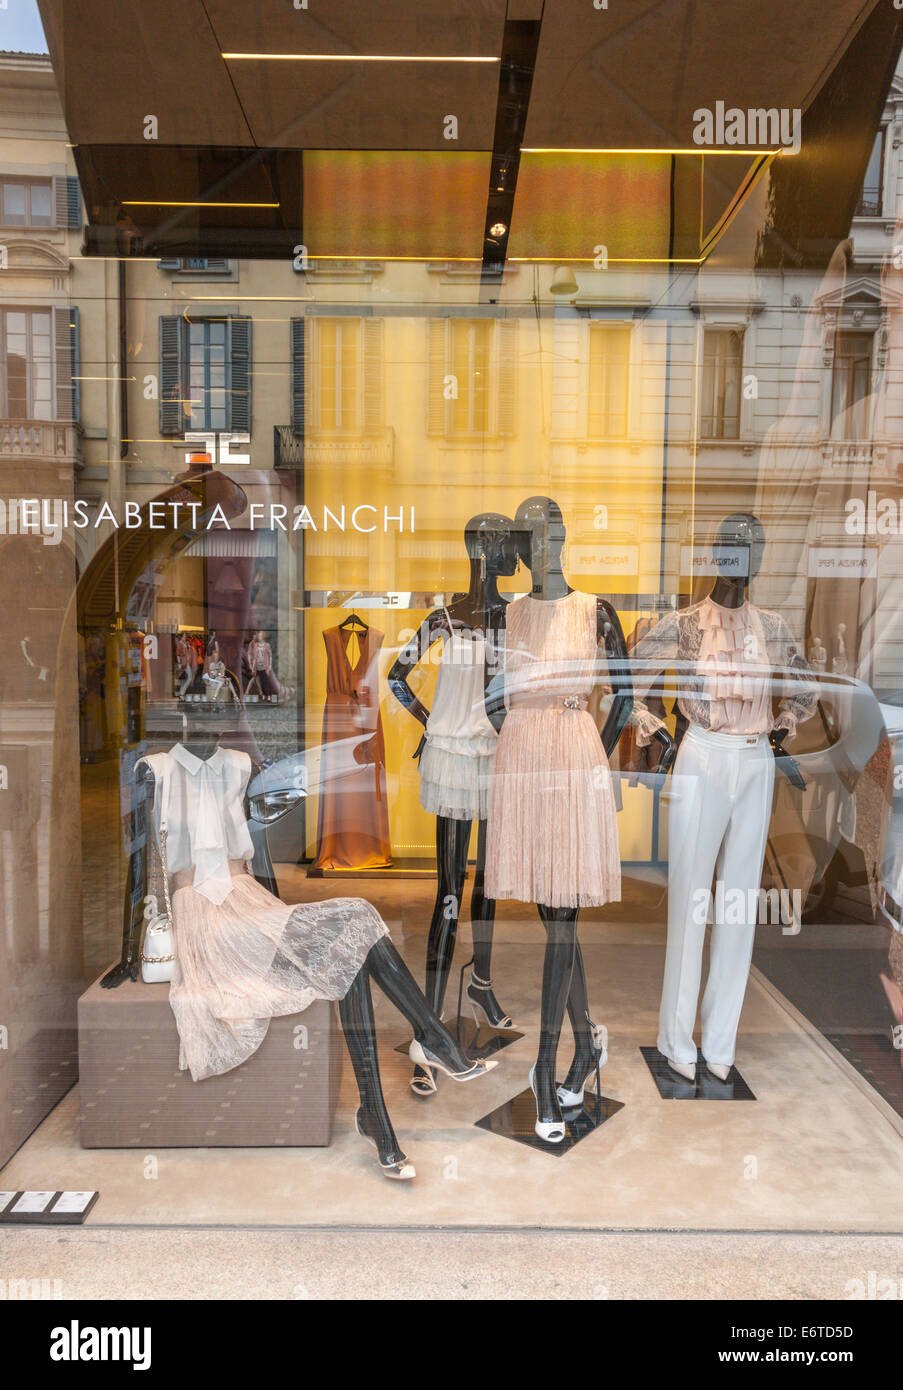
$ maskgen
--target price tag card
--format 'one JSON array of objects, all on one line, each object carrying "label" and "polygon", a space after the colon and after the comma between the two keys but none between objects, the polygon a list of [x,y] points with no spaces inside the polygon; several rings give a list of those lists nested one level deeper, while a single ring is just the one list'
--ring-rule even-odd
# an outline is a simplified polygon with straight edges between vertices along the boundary
[{"label": "price tag card", "polygon": [[15,1191],[8,1191],[4,1192],[0,1191],[0,1213],[3,1213],[17,1194]]},{"label": "price tag card", "polygon": [[96,1191],[63,1191],[51,1210],[51,1215],[72,1214],[85,1214],[98,1195]]}]

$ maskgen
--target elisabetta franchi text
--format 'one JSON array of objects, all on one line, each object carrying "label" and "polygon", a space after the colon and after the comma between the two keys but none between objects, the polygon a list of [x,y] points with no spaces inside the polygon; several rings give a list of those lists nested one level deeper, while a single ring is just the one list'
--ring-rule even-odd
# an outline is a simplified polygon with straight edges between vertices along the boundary
[{"label": "elisabetta franchi text", "polygon": [[126,502],[121,516],[117,517],[107,501],[101,504],[93,520],[85,501],[54,498],[35,499],[15,498],[0,502],[0,535],[41,535],[45,544],[59,544],[66,529],[96,529],[104,525],[130,530],[142,528],[168,530],[187,524],[196,530],[221,529],[343,532],[349,530],[361,533],[385,532],[415,533],[415,508],[402,506],[393,511],[390,507],[363,503],[318,508],[316,516],[304,503],[291,507],[275,503],[252,503],[249,507],[249,520],[233,526],[219,505],[201,520],[202,503],[172,500],[147,503],[143,512],[139,502]]}]

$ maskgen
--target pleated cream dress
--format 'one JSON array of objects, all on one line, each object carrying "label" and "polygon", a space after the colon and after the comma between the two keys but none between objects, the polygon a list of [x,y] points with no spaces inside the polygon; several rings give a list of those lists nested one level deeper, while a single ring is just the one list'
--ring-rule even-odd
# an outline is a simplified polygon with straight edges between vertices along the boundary
[{"label": "pleated cream dress", "polygon": [[620,900],[620,864],[613,780],[596,725],[587,708],[589,695],[603,673],[597,666],[597,605],[595,595],[575,591],[551,602],[526,596],[512,602],[507,609],[504,663],[506,714],[498,742],[490,790],[487,832],[486,896],[495,899],[513,899],[555,907],[578,908]]},{"label": "pleated cream dress", "polygon": [[169,996],[180,1038],[180,1066],[198,1080],[228,1071],[244,1062],[262,1044],[272,1017],[304,1011],[315,999],[343,999],[373,945],[388,931],[378,912],[363,899],[342,898],[292,905],[282,903],[249,873],[253,847],[244,812],[244,795],[252,768],[247,753],[219,748],[204,761],[179,744],[168,752],[145,757],[155,777],[154,830],[159,845],[161,825],[167,826],[166,856],[171,878],[176,957]]}]

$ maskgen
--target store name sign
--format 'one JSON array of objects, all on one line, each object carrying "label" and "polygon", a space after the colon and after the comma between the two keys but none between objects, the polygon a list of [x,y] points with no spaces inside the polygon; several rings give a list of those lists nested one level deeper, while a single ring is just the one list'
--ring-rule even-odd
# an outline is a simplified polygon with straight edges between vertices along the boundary
[{"label": "store name sign", "polygon": [[140,529],[165,530],[187,525],[195,530],[221,529],[343,532],[349,530],[367,534],[376,532],[415,533],[415,506],[380,506],[368,503],[325,505],[314,512],[305,504],[290,506],[274,503],[251,503],[249,509],[249,523],[242,519],[234,528],[222,508],[217,504],[210,513],[202,515],[202,503],[173,499],[149,502],[144,508],[136,501],[127,501],[119,517],[105,500],[92,518],[86,501],[58,498],[15,498],[0,501],[0,535],[41,535],[44,545],[59,545],[66,529],[97,529],[103,525],[130,530]]}]

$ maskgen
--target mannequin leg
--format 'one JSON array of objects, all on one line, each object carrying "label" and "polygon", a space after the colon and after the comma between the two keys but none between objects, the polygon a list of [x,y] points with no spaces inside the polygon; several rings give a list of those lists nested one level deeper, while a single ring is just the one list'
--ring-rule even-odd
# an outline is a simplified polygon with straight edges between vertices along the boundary
[{"label": "mannequin leg", "polygon": [[366,960],[347,993],[339,1002],[340,1019],[358,1088],[361,1106],[360,1123],[366,1134],[376,1143],[380,1164],[403,1163],[405,1158],[394,1132],[386,1106],[382,1088],[376,1042],[376,1034],[368,966]]},{"label": "mannequin leg", "polygon": [[458,921],[460,917],[471,823],[438,816],[436,820],[437,894],[428,936],[425,993],[431,1007],[441,1017],[456,939]]},{"label": "mannequin leg", "polygon": [[755,934],[758,900],[771,809],[775,767],[771,750],[767,745],[752,756],[743,756],[730,820],[719,857],[716,876],[724,885],[725,899],[734,888],[742,892],[746,908],[744,922],[715,921],[712,929],[709,972],[701,1008],[703,1055],[708,1063],[728,1067],[733,1064],[737,1030],[747,985]]},{"label": "mannequin leg", "polygon": [[709,895],[721,843],[730,818],[731,802],[723,790],[730,785],[733,750],[702,745],[688,735],[682,742],[673,772],[669,814],[669,864],[667,941],[657,1044],[659,1051],[672,1062],[694,1066],[698,1055],[693,1037],[700,987]]},{"label": "mannequin leg", "polygon": [[556,908],[537,905],[547,936],[543,971],[539,1049],[534,1074],[534,1086],[537,1099],[537,1116],[542,1123],[560,1121],[561,1113],[556,1091],[555,1067],[561,1028],[571,989],[575,958],[578,909]]},{"label": "mannequin leg", "polygon": [[598,1056],[594,1043],[594,1034],[589,1012],[584,964],[579,941],[575,938],[574,962],[567,1004],[567,1010],[574,1037],[575,1050],[572,1062],[563,1085],[568,1091],[579,1091],[590,1071],[594,1069]]},{"label": "mannequin leg", "polygon": [[470,910],[473,945],[473,966],[466,996],[476,1006],[475,1017],[481,1012],[491,1027],[504,1030],[513,1028],[513,1022],[500,1005],[492,988],[491,963],[495,913],[495,901],[485,897],[486,821],[478,821],[477,857]]},{"label": "mannequin leg", "polygon": [[412,1026],[415,1038],[454,1072],[467,1072],[474,1067],[427,1001],[391,940],[385,935],[370,950],[366,963],[371,977]]}]

